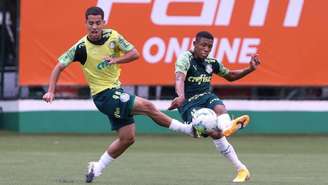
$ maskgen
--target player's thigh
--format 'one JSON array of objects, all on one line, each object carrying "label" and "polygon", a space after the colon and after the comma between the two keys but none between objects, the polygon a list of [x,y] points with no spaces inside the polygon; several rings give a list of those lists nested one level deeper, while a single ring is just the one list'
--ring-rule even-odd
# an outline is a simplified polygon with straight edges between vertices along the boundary
[{"label": "player's thigh", "polygon": [[206,103],[202,101],[196,100],[189,102],[183,106],[179,108],[179,111],[184,122],[189,123],[191,122],[193,117],[193,113],[197,110],[201,108],[206,107]]},{"label": "player's thigh", "polygon": [[216,113],[218,115],[224,114],[227,113],[227,110],[225,106],[226,105],[218,104],[214,106],[213,109]]},{"label": "player's thigh", "polygon": [[135,100],[135,96],[124,92],[123,89],[119,88],[120,89],[108,89],[98,94],[93,97],[94,102],[99,111],[100,111],[110,117],[119,118],[123,118],[127,117],[131,115],[132,108],[134,104]]},{"label": "player's thigh", "polygon": [[221,99],[220,99],[214,94],[208,94],[210,95],[205,95],[207,96],[203,98],[206,98],[207,103],[206,107],[211,109],[215,111],[217,115],[221,115],[222,114],[227,113],[226,107],[225,106]]},{"label": "player's thigh", "polygon": [[130,115],[123,117],[118,118],[114,116],[111,115],[109,116],[108,117],[110,121],[112,131],[113,130],[119,131],[120,129],[130,125],[134,125],[135,121],[133,117],[133,115]]},{"label": "player's thigh", "polygon": [[146,114],[150,112],[154,112],[158,111],[158,110],[151,101],[148,100],[137,96],[135,98],[134,106],[132,108],[132,114]]},{"label": "player's thigh", "polygon": [[94,96],[93,95],[93,100],[98,110],[105,114],[109,118],[112,130],[118,130],[123,127],[134,123],[133,115],[131,114],[131,110],[133,106],[135,97],[134,95],[130,95],[124,92],[123,89],[107,89],[103,91]]}]

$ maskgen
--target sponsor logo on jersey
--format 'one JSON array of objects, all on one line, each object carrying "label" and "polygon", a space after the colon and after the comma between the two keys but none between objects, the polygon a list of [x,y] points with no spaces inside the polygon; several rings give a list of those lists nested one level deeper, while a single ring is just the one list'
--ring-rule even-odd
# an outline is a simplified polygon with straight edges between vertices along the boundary
[{"label": "sponsor logo on jersey", "polygon": [[108,67],[110,64],[105,60],[103,61],[98,64],[97,65],[97,69],[101,70]]},{"label": "sponsor logo on jersey", "polygon": [[201,75],[196,77],[194,76],[189,76],[187,80],[190,82],[195,83],[197,83],[199,85],[203,83],[207,83],[211,81],[211,76],[207,76],[204,74]]}]

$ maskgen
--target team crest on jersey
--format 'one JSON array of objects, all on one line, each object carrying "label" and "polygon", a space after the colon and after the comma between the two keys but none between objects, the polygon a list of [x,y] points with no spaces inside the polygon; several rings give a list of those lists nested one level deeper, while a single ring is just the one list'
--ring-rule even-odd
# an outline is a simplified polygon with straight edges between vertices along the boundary
[{"label": "team crest on jersey", "polygon": [[213,71],[212,65],[211,64],[207,64],[205,69],[208,74],[211,74]]},{"label": "team crest on jersey", "polygon": [[120,100],[121,102],[125,102],[129,101],[130,97],[130,95],[126,93],[122,93],[120,96]]},{"label": "team crest on jersey", "polygon": [[115,48],[115,42],[110,42],[109,45],[110,48],[113,49]]}]

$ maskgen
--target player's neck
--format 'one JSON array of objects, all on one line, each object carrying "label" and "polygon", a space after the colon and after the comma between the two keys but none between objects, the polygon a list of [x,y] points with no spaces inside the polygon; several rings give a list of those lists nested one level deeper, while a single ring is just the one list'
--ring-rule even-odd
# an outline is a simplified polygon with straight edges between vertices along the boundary
[{"label": "player's neck", "polygon": [[100,37],[95,39],[96,38],[92,39],[88,36],[87,35],[87,40],[93,44],[97,45],[101,45],[105,43],[106,42],[108,38],[104,38],[103,35],[103,33],[101,33]]},{"label": "player's neck", "polygon": [[194,52],[196,51],[190,51],[195,59],[198,61],[202,61],[201,62],[205,60],[206,59],[199,56]]},{"label": "player's neck", "polygon": [[88,36],[87,35],[87,39],[91,42],[96,42],[94,43],[99,42],[99,39],[100,41],[102,37],[100,34],[100,36],[96,38],[92,38]]}]

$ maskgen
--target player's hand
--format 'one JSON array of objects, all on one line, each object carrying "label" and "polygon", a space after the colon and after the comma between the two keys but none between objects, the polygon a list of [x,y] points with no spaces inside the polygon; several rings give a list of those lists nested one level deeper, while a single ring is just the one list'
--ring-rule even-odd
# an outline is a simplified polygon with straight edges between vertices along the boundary
[{"label": "player's hand", "polygon": [[172,110],[177,108],[181,106],[183,103],[185,99],[184,97],[176,97],[171,103],[170,108],[169,106],[168,110]]},{"label": "player's hand", "polygon": [[51,103],[54,99],[55,96],[54,93],[51,92],[47,92],[47,93],[43,95],[43,100],[47,102],[47,103]]},{"label": "player's hand", "polygon": [[258,54],[255,54],[251,56],[250,67],[251,70],[255,70],[260,63],[261,63],[258,57]]},{"label": "player's hand", "polygon": [[108,64],[113,64],[117,63],[115,58],[114,57],[106,56],[103,58],[106,62],[107,61]]}]

